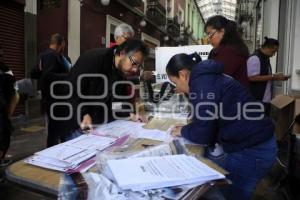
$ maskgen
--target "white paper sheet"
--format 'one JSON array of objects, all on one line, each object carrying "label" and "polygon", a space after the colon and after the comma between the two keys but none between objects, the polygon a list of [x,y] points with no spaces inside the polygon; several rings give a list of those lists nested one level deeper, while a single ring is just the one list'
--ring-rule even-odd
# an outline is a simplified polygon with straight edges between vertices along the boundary
[{"label": "white paper sheet", "polygon": [[141,138],[157,140],[160,141],[169,142],[172,138],[166,131],[145,129],[142,127],[146,124],[142,123],[129,121],[121,120],[117,120],[115,121],[101,126],[95,129],[95,133],[105,134],[106,135],[116,137],[118,138],[128,134],[133,137],[137,138]]},{"label": "white paper sheet", "polygon": [[107,162],[111,171],[112,172],[117,183],[122,189],[130,189],[134,191],[139,191],[143,190],[175,186],[180,185],[201,183],[212,180],[224,178],[224,175],[212,169],[203,163],[199,161],[193,157],[189,156],[183,155],[173,155],[158,157],[153,157],[133,158],[118,160],[111,160]]},{"label": "white paper sheet", "polygon": [[90,134],[86,134],[74,139],[75,140],[71,140],[65,143],[65,145],[68,145],[74,147],[89,149],[93,149],[102,150],[104,149],[113,143],[116,139],[114,138],[104,137],[96,135]]},{"label": "white paper sheet", "polygon": [[35,155],[25,160],[27,163],[42,167],[60,171],[66,171],[69,169],[75,169],[83,162],[95,156],[98,151],[106,148],[115,142],[117,138],[112,138],[94,135],[92,134],[86,134],[78,137],[72,140],[65,142],[35,153]]},{"label": "white paper sheet", "polygon": [[95,131],[97,133],[103,134],[119,138],[125,135],[133,135],[137,134],[137,130],[140,130],[144,124],[144,123],[135,122],[123,120],[117,120],[110,123],[102,125],[96,128]]},{"label": "white paper sheet", "polygon": [[59,144],[36,153],[34,154],[50,158],[56,159],[62,161],[66,161],[67,159],[80,153],[86,151],[86,149],[82,148],[75,147],[61,144]]}]

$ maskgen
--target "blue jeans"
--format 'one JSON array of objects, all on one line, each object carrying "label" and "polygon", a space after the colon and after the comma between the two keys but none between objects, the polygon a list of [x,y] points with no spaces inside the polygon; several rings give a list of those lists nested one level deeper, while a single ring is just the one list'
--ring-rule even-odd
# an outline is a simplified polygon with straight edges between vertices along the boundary
[{"label": "blue jeans", "polygon": [[256,146],[251,148],[245,149],[239,152],[231,153],[227,153],[224,164],[220,165],[230,173],[230,174],[226,177],[232,181],[232,185],[225,188],[222,191],[226,199],[233,200],[250,200],[257,184],[268,172],[271,168],[276,158],[277,154],[277,147],[274,135],[271,139]]},{"label": "blue jeans", "polygon": [[225,187],[221,187],[221,190],[225,198],[229,200],[250,200],[257,184],[268,172],[272,166],[276,158],[277,152],[277,147],[275,137],[273,137],[267,141],[260,144],[251,148],[245,149],[241,151],[232,153],[226,153],[216,158],[211,157],[213,156],[208,156],[208,158],[215,162],[229,172],[229,173],[226,177],[232,181],[232,185]]}]

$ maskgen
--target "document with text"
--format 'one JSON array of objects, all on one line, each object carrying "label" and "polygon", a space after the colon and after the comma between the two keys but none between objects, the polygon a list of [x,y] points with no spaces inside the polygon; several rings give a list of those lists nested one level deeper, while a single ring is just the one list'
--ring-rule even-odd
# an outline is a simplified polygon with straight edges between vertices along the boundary
[{"label": "document with text", "polygon": [[208,181],[225,178],[225,176],[211,168],[194,157],[182,154],[180,155],[170,155],[158,157],[153,157],[131,158],[119,160],[112,160],[108,161],[108,165],[119,187],[125,190],[130,189],[134,191],[138,191],[152,189],[182,185],[191,184],[202,184]]}]

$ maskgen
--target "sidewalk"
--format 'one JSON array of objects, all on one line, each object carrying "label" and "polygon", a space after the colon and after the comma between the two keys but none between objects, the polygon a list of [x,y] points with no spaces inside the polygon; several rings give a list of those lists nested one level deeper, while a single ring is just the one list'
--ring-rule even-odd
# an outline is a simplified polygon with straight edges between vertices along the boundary
[{"label": "sidewalk", "polygon": [[10,147],[8,152],[6,157],[10,157],[13,161],[19,160],[32,154],[35,152],[40,150],[46,148],[46,140],[45,119],[42,117],[30,120],[22,119],[18,119],[13,121],[14,131],[12,134]]}]

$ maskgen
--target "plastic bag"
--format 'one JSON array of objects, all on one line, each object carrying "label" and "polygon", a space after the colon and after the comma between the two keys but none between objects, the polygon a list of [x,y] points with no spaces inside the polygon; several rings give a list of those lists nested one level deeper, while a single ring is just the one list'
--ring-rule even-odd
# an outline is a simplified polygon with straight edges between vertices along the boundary
[{"label": "plastic bag", "polygon": [[97,167],[99,172],[102,173],[106,166],[108,160],[119,159],[138,157],[157,156],[171,155],[178,154],[190,154],[190,153],[183,143],[179,140],[174,140],[168,143],[147,139],[137,139],[129,137],[122,145],[114,146],[104,151],[100,152],[96,155],[96,161]]}]

